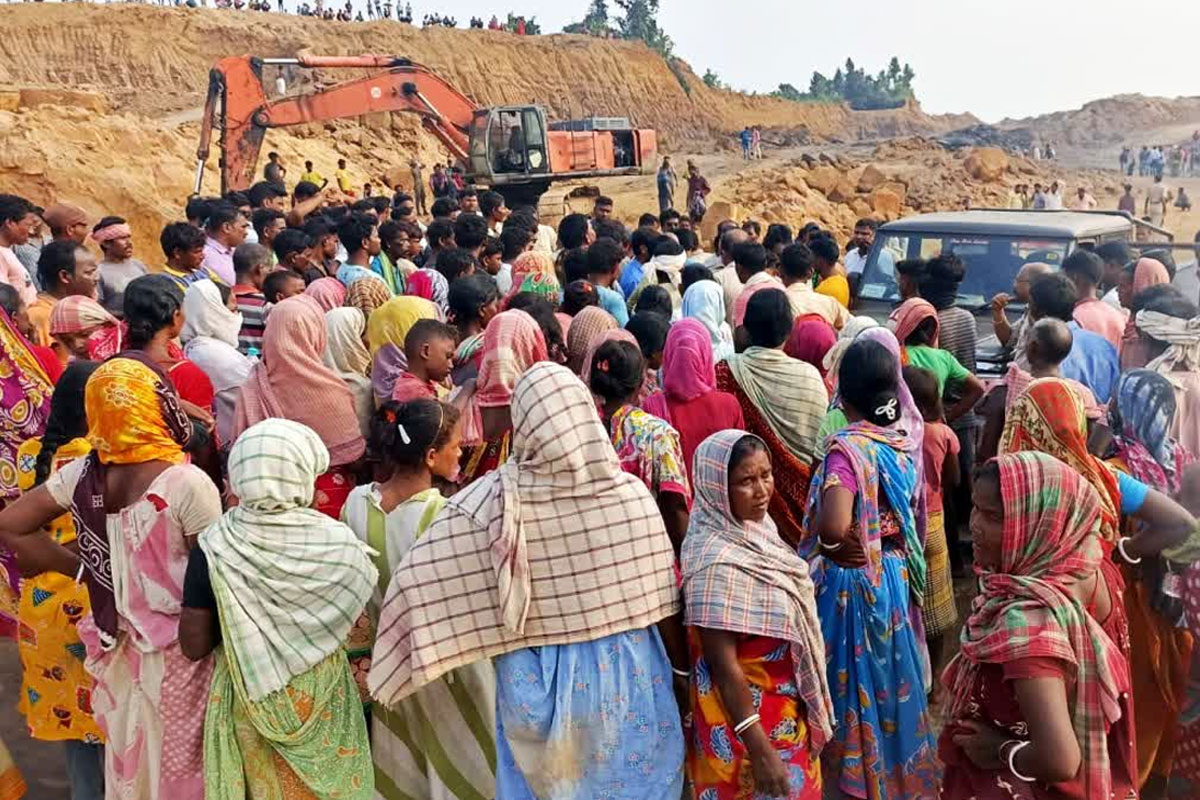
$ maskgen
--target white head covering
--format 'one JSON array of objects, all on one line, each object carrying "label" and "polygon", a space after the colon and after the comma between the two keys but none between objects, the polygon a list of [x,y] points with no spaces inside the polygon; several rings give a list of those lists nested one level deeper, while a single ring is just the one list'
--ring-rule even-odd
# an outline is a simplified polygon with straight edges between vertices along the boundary
[{"label": "white head covering", "polygon": [[241,313],[230,311],[222,300],[219,289],[213,281],[206,279],[193,283],[186,291],[182,308],[185,319],[180,338],[185,344],[198,337],[208,337],[225,343],[234,348],[238,347],[238,336],[243,324],[243,319]]}]

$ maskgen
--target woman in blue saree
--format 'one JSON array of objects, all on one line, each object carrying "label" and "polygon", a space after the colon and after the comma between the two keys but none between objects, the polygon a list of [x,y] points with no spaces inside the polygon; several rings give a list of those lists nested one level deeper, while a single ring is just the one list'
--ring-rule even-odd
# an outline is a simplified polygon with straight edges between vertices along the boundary
[{"label": "woman in blue saree", "polygon": [[827,647],[827,669],[837,727],[824,759],[826,782],[848,797],[881,800],[935,798],[940,773],[924,688],[925,663],[920,638],[912,625],[912,602],[922,595],[925,577],[922,535],[917,521],[918,499],[923,491],[918,470],[921,431],[907,394],[901,395],[900,362],[894,350],[878,340],[860,340],[847,349],[839,369],[839,392],[849,425],[829,437],[826,457],[813,478],[804,529],[809,532],[799,551],[812,561],[818,613]]}]

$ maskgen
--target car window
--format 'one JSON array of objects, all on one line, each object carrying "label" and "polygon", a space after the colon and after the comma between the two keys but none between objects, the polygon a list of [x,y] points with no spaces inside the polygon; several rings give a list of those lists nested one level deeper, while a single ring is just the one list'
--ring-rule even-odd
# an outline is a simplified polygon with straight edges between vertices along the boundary
[{"label": "car window", "polygon": [[863,299],[895,302],[900,298],[894,268],[895,261],[912,258],[931,258],[944,252],[951,252],[962,258],[966,267],[966,275],[959,291],[958,305],[973,309],[986,305],[999,292],[1011,292],[1015,275],[1024,264],[1038,261],[1047,263],[1057,269],[1067,254],[1070,242],[1066,240],[962,235],[910,234],[881,236],[866,265],[859,294]]}]

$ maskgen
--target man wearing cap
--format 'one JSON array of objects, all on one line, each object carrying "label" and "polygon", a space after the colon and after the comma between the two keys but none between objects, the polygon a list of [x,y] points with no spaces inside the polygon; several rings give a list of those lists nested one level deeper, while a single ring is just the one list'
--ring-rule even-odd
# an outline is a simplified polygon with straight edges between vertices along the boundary
[{"label": "man wearing cap", "polygon": [[106,310],[118,317],[123,317],[123,296],[126,286],[137,277],[147,274],[148,270],[144,263],[132,257],[133,253],[131,230],[125,219],[115,216],[108,216],[101,219],[92,230],[92,238],[99,245],[104,257],[99,265],[100,275],[97,298]]}]

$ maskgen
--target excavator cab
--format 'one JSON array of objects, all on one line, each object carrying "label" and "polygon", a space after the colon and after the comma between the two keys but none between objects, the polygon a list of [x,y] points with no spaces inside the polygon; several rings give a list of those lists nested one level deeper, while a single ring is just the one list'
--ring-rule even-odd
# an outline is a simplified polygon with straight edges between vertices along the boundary
[{"label": "excavator cab", "polygon": [[512,107],[495,107],[476,111],[470,128],[469,163],[471,175],[499,184],[526,176],[548,174],[550,169],[544,111],[537,106],[516,106]]}]

